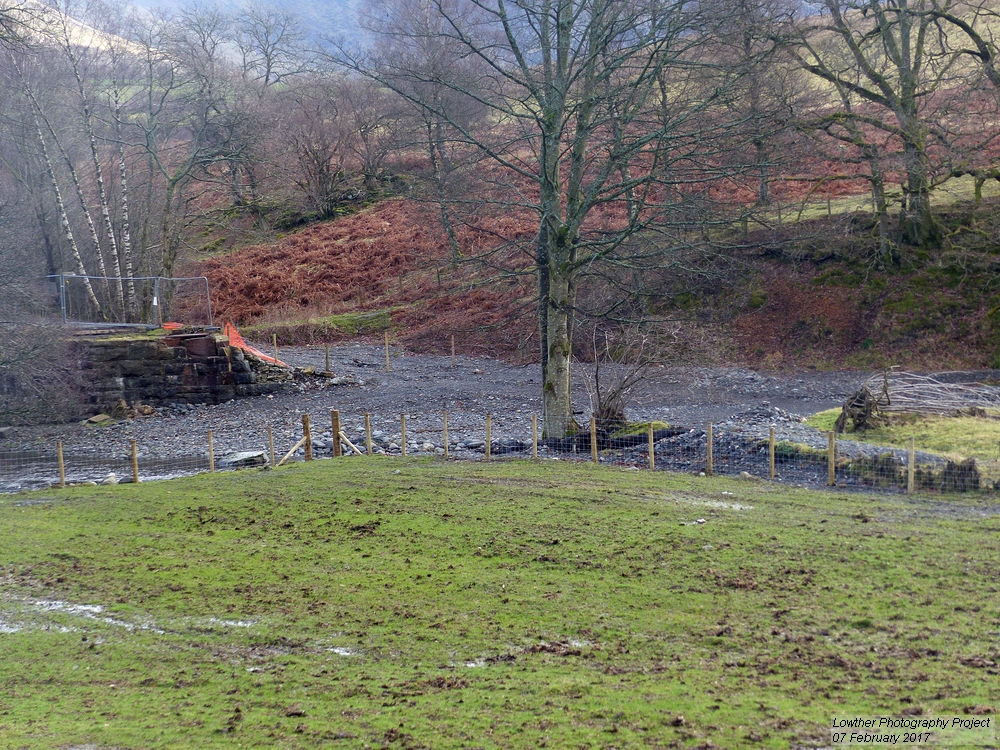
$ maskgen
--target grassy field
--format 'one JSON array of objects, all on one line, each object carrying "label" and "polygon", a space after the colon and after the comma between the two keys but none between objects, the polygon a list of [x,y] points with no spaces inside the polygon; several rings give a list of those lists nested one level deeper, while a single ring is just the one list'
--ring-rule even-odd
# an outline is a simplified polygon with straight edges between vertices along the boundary
[{"label": "grassy field", "polygon": [[428,460],[342,460],[146,484],[71,489],[0,498],[0,659],[0,748],[51,748],[85,744],[116,748],[311,747],[476,748],[818,747],[829,743],[828,722],[837,714],[981,713],[998,703],[1000,507],[984,499],[818,493],[760,483],[543,462],[445,464]]},{"label": "grassy field", "polygon": [[[1000,418],[965,416],[961,417],[909,414],[895,414],[884,426],[859,433],[845,433],[844,438],[862,440],[867,443],[898,448],[908,448],[910,436],[914,437],[915,449],[958,458],[974,458],[982,462],[997,462],[1000,452]],[[806,422],[815,428],[825,431],[834,429],[834,424],[842,411],[838,408],[820,412],[809,417]]]}]

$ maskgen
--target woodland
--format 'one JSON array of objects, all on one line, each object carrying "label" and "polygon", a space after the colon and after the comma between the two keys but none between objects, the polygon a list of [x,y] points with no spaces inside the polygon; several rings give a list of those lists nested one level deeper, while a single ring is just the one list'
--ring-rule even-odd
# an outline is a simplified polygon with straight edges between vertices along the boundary
[{"label": "woodland", "polygon": [[9,1],[0,6],[0,283],[0,376],[10,392],[59,367],[58,348],[51,344],[54,274],[76,275],[79,314],[94,323],[142,323],[151,320],[152,277],[209,276],[218,317],[263,330],[285,320],[284,336],[324,336],[310,321],[383,311],[406,342],[423,349],[442,348],[449,332],[541,363],[545,434],[562,435],[573,427],[569,376],[573,359],[623,353],[648,340],[659,357],[722,357],[771,367],[885,364],[886,356],[933,364],[993,365],[1000,338],[1000,294],[994,287],[997,231],[990,188],[998,181],[998,9],[990,0],[708,0],[378,0],[358,16],[360,37],[318,36],[291,12],[254,2],[233,11],[199,3],[156,12],[122,3]]}]

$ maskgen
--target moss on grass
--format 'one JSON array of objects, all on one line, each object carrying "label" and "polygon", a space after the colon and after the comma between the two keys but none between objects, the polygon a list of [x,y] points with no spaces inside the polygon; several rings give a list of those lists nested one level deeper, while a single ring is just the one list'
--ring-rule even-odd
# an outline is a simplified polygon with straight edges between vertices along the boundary
[{"label": "moss on grass", "polygon": [[354,313],[346,313],[305,320],[295,320],[272,323],[262,323],[240,327],[243,335],[251,338],[270,339],[272,334],[277,335],[279,342],[285,345],[330,340],[338,340],[346,337],[384,331],[392,326],[391,309],[378,310]]},{"label": "moss on grass", "polygon": [[671,426],[665,422],[655,420],[651,422],[647,422],[629,423],[627,426],[615,432],[610,437],[617,438],[629,436],[647,434],[651,423],[654,430],[667,429]]}]

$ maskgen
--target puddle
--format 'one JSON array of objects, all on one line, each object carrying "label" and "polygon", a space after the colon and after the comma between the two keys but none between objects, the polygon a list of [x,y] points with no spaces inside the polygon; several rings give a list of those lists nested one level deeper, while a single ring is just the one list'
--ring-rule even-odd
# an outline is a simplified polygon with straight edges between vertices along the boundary
[{"label": "puddle", "polygon": [[23,626],[19,624],[10,623],[0,618],[0,633],[13,633],[20,632],[23,628]]},{"label": "puddle", "polygon": [[73,615],[79,615],[93,619],[97,619],[94,616],[103,612],[103,608],[99,605],[75,605],[60,601],[48,601],[40,600],[29,603],[45,611],[52,611],[63,612]]},{"label": "puddle", "polygon": [[51,613],[65,614],[124,629],[129,631],[138,630],[147,631],[159,634],[165,634],[164,630],[156,627],[147,622],[131,622],[108,616],[102,616],[105,610],[102,605],[92,605],[76,604],[55,600],[35,600],[26,602],[30,606]]},{"label": "puddle", "polygon": [[206,622],[215,625],[219,625],[224,627],[247,628],[255,626],[258,623],[254,621],[234,620],[224,620],[213,617],[209,617]]},{"label": "puddle", "polygon": [[353,656],[357,653],[347,648],[339,647],[332,647],[330,648],[326,648],[327,652],[333,653],[340,656]]},{"label": "puddle", "polygon": [[704,499],[698,499],[689,497],[672,495],[644,495],[644,499],[649,499],[670,501],[690,506],[705,507],[709,508],[740,511],[749,510],[753,510],[754,506],[748,504],[731,501]]},{"label": "puddle", "polygon": [[[0,451],[0,493],[12,493],[52,488],[58,485],[59,479],[58,465],[54,455],[40,451],[10,452]],[[131,463],[128,459],[94,455],[67,454],[65,458],[66,484],[98,483],[112,472],[121,482],[130,482],[132,477]],[[188,456],[166,457],[140,456],[138,460],[140,480],[145,481],[154,481],[181,477],[206,472],[208,468],[208,458],[201,456]],[[44,499],[27,500],[22,503],[28,506]],[[217,470],[222,470],[230,467],[217,466]]]},{"label": "puddle", "polygon": [[706,507],[741,511],[742,510],[752,510],[754,506],[747,504],[743,504],[734,502],[716,501],[704,501],[702,502],[693,502],[690,504],[697,504]]}]

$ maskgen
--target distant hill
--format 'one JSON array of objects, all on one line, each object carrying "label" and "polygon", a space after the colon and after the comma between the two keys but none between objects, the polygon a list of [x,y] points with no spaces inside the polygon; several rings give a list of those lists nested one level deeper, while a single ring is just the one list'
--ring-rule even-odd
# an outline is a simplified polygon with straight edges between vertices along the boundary
[{"label": "distant hill", "polygon": [[303,21],[306,29],[316,36],[344,37],[348,41],[360,44],[366,42],[366,32],[358,24],[358,12],[362,6],[361,0],[276,0],[275,5],[293,12]]},{"label": "distant hill", "polygon": [[[361,0],[272,0],[269,5],[293,12],[301,21],[307,33],[316,39],[327,37],[341,37],[355,44],[364,44],[366,40],[366,33],[358,23],[358,12],[362,5]],[[136,6],[148,10],[181,7],[188,4],[187,0],[133,0]],[[240,7],[246,3],[239,0],[206,0],[204,4],[231,9]]]}]

